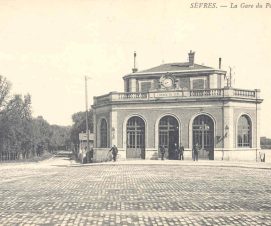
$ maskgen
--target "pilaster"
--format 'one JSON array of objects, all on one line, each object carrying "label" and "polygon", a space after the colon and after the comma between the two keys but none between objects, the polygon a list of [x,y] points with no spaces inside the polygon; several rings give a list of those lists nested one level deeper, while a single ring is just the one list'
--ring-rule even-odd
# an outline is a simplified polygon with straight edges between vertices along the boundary
[{"label": "pilaster", "polygon": [[97,131],[97,123],[96,119],[97,121],[96,116],[96,111],[94,108],[93,113],[93,126],[94,140],[93,147],[96,148],[97,146],[97,135],[96,137]]},{"label": "pilaster", "polygon": [[261,130],[260,132],[261,126],[260,122],[261,120],[261,111],[260,111],[261,109],[259,105],[260,104],[257,104],[256,113],[256,143],[255,145],[258,150],[261,149],[260,144],[260,138]]},{"label": "pilaster", "polygon": [[209,78],[210,79],[209,82],[210,82],[209,87],[211,89],[217,89],[218,87],[218,81],[217,76],[219,75],[215,74],[211,74]]},{"label": "pilaster", "polygon": [[221,129],[224,129],[224,149],[229,150],[234,148],[235,144],[234,145],[235,137],[235,129],[233,115],[233,106],[227,105],[225,105],[224,108],[224,128]]},{"label": "pilaster", "polygon": [[118,146],[118,142],[117,137],[118,133],[117,129],[118,131],[117,116],[117,111],[111,111],[110,118],[111,119],[110,122],[111,122],[110,131],[111,137],[110,142],[110,146],[114,145]]},{"label": "pilaster", "polygon": [[131,78],[133,79],[130,79],[131,84],[130,85],[130,92],[137,92],[137,82],[135,78]]}]

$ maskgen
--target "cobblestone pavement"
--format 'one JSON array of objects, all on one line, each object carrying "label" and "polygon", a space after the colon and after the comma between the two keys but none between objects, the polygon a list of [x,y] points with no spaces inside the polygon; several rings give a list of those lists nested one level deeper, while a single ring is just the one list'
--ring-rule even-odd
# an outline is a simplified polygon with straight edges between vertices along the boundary
[{"label": "cobblestone pavement", "polygon": [[143,161],[133,164],[133,162],[84,165],[75,164],[66,159],[53,159],[39,163],[19,164],[0,164],[0,225],[201,225],[271,225],[271,168],[221,166],[213,163],[205,164],[189,162],[171,161],[152,164],[147,161]]}]

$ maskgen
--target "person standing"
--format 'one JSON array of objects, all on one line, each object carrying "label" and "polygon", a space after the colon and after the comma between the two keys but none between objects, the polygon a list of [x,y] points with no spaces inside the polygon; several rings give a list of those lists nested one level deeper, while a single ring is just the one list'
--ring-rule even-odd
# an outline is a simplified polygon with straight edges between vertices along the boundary
[{"label": "person standing", "polygon": [[180,160],[184,160],[184,155],[183,157],[184,151],[184,146],[181,144],[180,143],[179,152],[180,150],[179,154],[179,158]]},{"label": "person standing", "polygon": [[193,159],[194,161],[198,161],[198,157],[199,147],[198,143],[196,143],[193,149]]},{"label": "person standing", "polygon": [[117,153],[118,155],[118,150],[116,146],[114,144],[113,147],[108,151],[111,152],[112,152],[112,156],[114,163],[116,161]]},{"label": "person standing", "polygon": [[93,147],[90,147],[90,149],[88,155],[88,163],[92,163],[93,161],[93,157],[94,151]]},{"label": "person standing", "polygon": [[164,160],[165,150],[165,148],[163,144],[162,146],[160,146],[161,160]]},{"label": "person standing", "polygon": [[173,159],[176,160],[179,158],[180,150],[177,144],[178,143],[174,143]]}]

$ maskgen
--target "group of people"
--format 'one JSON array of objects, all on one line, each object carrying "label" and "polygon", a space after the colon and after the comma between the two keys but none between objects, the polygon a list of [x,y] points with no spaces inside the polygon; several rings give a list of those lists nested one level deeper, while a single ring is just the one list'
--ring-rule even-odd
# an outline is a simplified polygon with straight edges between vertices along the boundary
[{"label": "group of people", "polygon": [[85,147],[85,156],[83,156],[83,160],[82,158],[83,163],[92,163],[93,159],[93,154],[94,152],[93,147],[90,147],[88,150],[87,147]]},{"label": "group of people", "polygon": [[[184,148],[182,144],[181,143],[179,147],[175,142],[173,150],[170,151],[169,154],[170,159],[180,160],[184,160]],[[200,148],[199,144],[197,143],[193,146],[192,155],[193,161],[198,161],[198,156]],[[160,146],[161,160],[164,160],[166,151],[165,145],[162,145]]]},{"label": "group of people", "polygon": [[[180,160],[184,160],[184,155],[183,157],[184,152],[184,148],[182,144],[181,143],[179,147],[175,142],[173,150],[170,151],[169,156],[170,154],[170,159]],[[165,145],[162,145],[160,146],[161,160],[164,160],[165,154],[166,152]]]},{"label": "group of people", "polygon": [[[180,160],[184,160],[184,147],[181,143],[179,147],[175,142],[173,150],[171,152],[171,159]],[[193,161],[198,161],[198,156],[200,148],[199,144],[197,143],[193,146],[192,155]],[[110,153],[111,151],[113,161],[115,162],[117,157],[118,151],[118,147],[117,149],[116,145],[113,145],[111,149],[110,149],[108,153]],[[165,145],[161,145],[160,148],[161,160],[164,160],[166,151]]]}]

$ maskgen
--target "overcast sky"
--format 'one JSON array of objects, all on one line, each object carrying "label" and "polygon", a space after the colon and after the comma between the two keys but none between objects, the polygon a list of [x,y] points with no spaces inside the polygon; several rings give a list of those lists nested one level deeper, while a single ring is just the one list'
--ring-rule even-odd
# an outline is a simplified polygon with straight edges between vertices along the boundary
[{"label": "overcast sky", "polygon": [[[123,91],[123,83],[122,76],[131,72],[133,65],[133,52],[137,50],[138,60],[137,64],[140,71],[163,63],[187,61],[187,53],[191,50],[196,52],[195,59],[196,63],[214,67],[218,67],[218,58],[222,56],[222,66],[226,71],[230,65],[234,68],[235,87],[250,89],[260,88],[264,102],[262,106],[262,128],[261,135],[271,136],[271,120],[270,111],[271,107],[270,88],[271,75],[270,71],[271,47],[271,8],[255,9],[232,9],[228,8],[204,9],[193,9],[189,7],[192,1],[184,0],[111,0],[15,0],[0,0],[0,74],[8,78],[12,83],[12,93],[26,94],[30,93],[32,97],[32,104],[34,116],[42,115],[50,124],[71,125],[71,114],[85,109],[84,94],[84,76],[87,75],[93,78],[89,81],[89,103],[93,103],[93,97],[113,91]],[[229,5],[229,1],[217,1],[218,6],[223,5]],[[264,6],[265,1],[246,1],[254,3],[261,2]],[[234,0],[235,4],[242,2]]]}]

